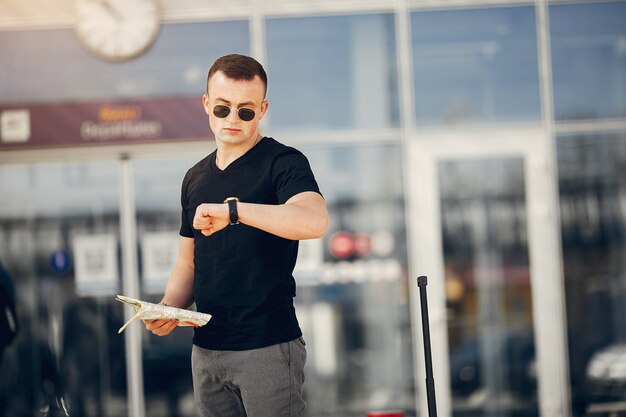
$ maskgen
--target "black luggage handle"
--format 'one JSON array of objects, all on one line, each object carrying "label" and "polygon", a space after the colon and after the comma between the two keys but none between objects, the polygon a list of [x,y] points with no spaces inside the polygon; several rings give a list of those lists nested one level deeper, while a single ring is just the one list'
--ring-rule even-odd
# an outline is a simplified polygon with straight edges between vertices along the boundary
[{"label": "black luggage handle", "polygon": [[427,284],[427,276],[421,276],[417,278],[417,282],[420,292],[421,315],[422,323],[423,337],[426,371],[426,389],[428,408],[428,413],[429,417],[437,417],[434,380],[432,366],[432,357],[430,339],[430,333],[428,311],[426,288]]}]

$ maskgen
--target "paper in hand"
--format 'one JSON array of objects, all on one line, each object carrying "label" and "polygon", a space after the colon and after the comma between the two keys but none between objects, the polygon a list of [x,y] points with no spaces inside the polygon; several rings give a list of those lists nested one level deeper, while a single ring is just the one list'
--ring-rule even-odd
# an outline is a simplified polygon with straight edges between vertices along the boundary
[{"label": "paper in hand", "polygon": [[131,305],[137,313],[130,319],[119,329],[118,333],[120,333],[135,319],[147,320],[164,319],[174,319],[179,320],[178,326],[190,326],[199,327],[203,326],[213,317],[209,314],[168,306],[160,304],[156,304],[128,297],[121,295],[117,295],[116,300]]}]

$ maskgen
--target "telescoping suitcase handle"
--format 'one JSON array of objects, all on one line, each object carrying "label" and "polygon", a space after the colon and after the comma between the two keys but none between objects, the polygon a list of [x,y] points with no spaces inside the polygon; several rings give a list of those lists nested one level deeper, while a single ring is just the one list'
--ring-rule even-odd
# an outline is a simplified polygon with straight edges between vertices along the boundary
[{"label": "telescoping suitcase handle", "polygon": [[420,292],[421,316],[422,321],[423,339],[425,359],[426,379],[426,389],[428,409],[428,413],[429,417],[437,417],[434,382],[432,366],[432,357],[430,339],[430,333],[428,313],[427,296],[426,290],[427,282],[427,276],[421,276],[417,278],[417,282]]}]

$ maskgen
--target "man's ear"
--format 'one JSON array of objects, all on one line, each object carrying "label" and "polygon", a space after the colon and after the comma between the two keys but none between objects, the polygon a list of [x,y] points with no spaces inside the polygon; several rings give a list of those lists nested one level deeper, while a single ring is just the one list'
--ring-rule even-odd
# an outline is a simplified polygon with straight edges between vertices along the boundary
[{"label": "man's ear", "polygon": [[204,108],[207,115],[210,115],[209,102],[208,96],[205,92],[202,97],[202,104]]},{"label": "man's ear", "polygon": [[267,100],[263,100],[262,104],[261,105],[261,114],[259,118],[260,119],[262,119],[264,115],[268,109],[269,107],[269,103]]}]

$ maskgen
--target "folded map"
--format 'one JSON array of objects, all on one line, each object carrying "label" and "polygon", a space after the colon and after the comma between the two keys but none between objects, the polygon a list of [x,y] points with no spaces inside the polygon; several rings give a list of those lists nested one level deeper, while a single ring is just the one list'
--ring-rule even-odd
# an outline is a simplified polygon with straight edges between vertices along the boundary
[{"label": "folded map", "polygon": [[168,306],[161,304],[156,304],[128,297],[121,295],[117,295],[116,300],[131,305],[137,313],[130,319],[119,329],[118,333],[120,333],[135,319],[147,320],[164,319],[174,319],[179,320],[178,326],[189,326],[198,327],[203,326],[211,319],[211,315],[194,311]]}]

